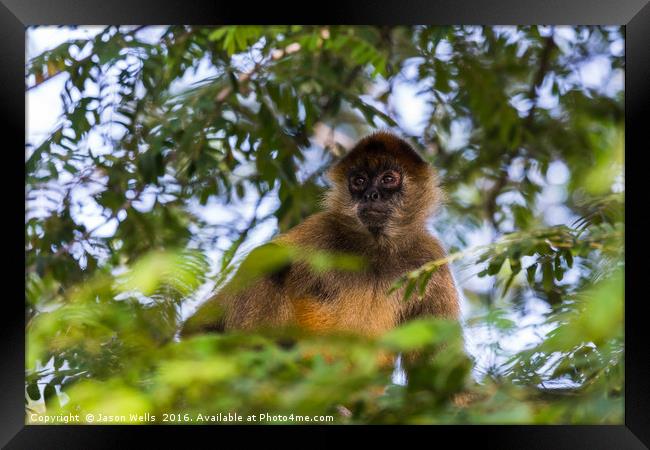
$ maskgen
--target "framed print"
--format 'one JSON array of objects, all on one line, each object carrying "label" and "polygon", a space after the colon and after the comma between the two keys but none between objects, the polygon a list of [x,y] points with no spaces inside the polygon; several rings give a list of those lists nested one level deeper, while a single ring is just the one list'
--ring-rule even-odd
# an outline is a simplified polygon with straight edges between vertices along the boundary
[{"label": "framed print", "polygon": [[647,216],[644,207],[642,121],[648,111],[650,7],[646,1],[504,2],[327,3],[319,13],[302,16],[290,7],[200,2],[82,3],[3,1],[3,108],[11,158],[24,144],[24,199],[8,194],[17,210],[8,212],[9,233],[23,216],[24,248],[9,237],[10,252],[24,255],[23,287],[7,272],[11,293],[5,301],[2,444],[10,448],[108,448],[122,445],[136,432],[152,439],[234,433],[241,442],[285,429],[320,433],[333,444],[360,429],[383,437],[421,433],[465,444],[474,439],[497,448],[647,448],[650,442],[647,380],[649,373],[640,277],[629,274],[643,265]]}]

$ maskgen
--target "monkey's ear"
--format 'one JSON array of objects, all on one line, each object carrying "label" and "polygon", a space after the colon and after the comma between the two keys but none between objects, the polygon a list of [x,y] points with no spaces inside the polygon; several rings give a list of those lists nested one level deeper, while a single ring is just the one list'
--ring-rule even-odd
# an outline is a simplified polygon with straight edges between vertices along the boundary
[{"label": "monkey's ear", "polygon": [[326,172],[326,178],[331,182],[335,184],[340,185],[345,184],[347,175],[347,169],[341,165],[341,159],[332,165]]}]

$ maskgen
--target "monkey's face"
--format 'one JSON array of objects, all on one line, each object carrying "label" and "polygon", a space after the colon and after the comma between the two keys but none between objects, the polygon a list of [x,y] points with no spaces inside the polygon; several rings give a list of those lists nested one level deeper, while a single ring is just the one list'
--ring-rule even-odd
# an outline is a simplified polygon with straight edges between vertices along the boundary
[{"label": "monkey's face", "polygon": [[394,213],[402,191],[403,177],[401,169],[395,165],[385,164],[364,164],[351,170],[348,179],[348,188],[351,196],[356,205],[356,213],[360,221],[371,230],[383,228]]},{"label": "monkey's face", "polygon": [[420,227],[431,213],[439,198],[439,192],[434,171],[417,153],[409,144],[393,135],[385,132],[377,132],[363,139],[343,158],[329,170],[329,177],[334,184],[325,197],[325,205],[328,210],[343,218],[346,224],[369,231],[375,236],[397,237],[407,232],[405,227],[416,226]]}]

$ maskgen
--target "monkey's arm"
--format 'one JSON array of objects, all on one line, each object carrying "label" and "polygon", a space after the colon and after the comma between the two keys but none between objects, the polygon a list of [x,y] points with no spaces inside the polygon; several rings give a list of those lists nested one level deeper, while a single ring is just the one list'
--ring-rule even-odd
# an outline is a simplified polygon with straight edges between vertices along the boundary
[{"label": "monkey's arm", "polygon": [[271,242],[256,248],[245,258],[235,275],[225,287],[201,306],[184,324],[181,331],[181,336],[207,332],[219,332],[237,329],[251,329],[279,327],[288,325],[293,317],[294,313],[285,284],[285,279],[292,266],[291,263],[285,264],[277,261],[277,255],[273,247],[279,245],[303,245],[305,229],[311,227],[317,214],[286,233],[277,237]]},{"label": "monkey's arm", "polygon": [[223,300],[218,293],[199,307],[198,310],[183,323],[180,333],[181,337],[186,337],[195,334],[200,334],[210,332],[223,332],[225,329],[225,313],[223,305]]},{"label": "monkey's arm", "polygon": [[[449,267],[446,264],[433,273],[427,285],[423,297],[418,297],[414,296],[405,302],[402,307],[399,323],[403,323],[414,319],[426,317],[437,317],[452,320],[458,320],[460,316],[459,302],[458,295]],[[402,354],[402,361],[407,374],[412,365],[417,363],[422,354],[420,351],[411,351]],[[430,260],[438,259],[442,256],[438,254]]]},{"label": "monkey's arm", "polygon": [[458,291],[453,279],[450,269],[448,265],[443,265],[437,272],[433,274],[427,287],[422,301],[427,304],[426,308],[436,316],[452,320],[458,320],[460,317],[460,311]]},{"label": "monkey's arm", "polygon": [[403,322],[424,316],[433,316],[453,320],[459,319],[460,314],[458,294],[448,267],[443,265],[438,271],[433,274],[422,297],[409,299],[402,308],[400,322]]},{"label": "monkey's arm", "polygon": [[[452,320],[458,320],[460,315],[459,301],[458,292],[449,267],[446,263],[433,273],[421,298],[412,298],[406,301],[401,312],[401,322],[413,319],[422,316],[434,316]],[[430,261],[437,260],[445,257],[445,253],[441,245],[435,238],[431,237],[431,239],[426,246],[428,255],[427,258]]]},{"label": "monkey's arm", "polygon": [[210,332],[221,332],[236,329],[250,329],[282,326],[288,324],[292,311],[288,301],[271,276],[266,276],[252,283],[249,287],[234,292],[227,286],[203,304],[184,324],[181,331],[181,336]]}]

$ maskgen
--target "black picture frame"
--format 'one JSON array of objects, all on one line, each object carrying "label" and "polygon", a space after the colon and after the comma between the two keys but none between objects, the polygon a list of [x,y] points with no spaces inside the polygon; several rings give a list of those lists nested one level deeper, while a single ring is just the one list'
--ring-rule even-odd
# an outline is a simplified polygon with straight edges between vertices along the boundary
[{"label": "black picture frame", "polygon": [[[214,25],[226,23],[249,24],[308,23],[331,24],[483,24],[487,25],[530,24],[578,24],[625,25],[625,97],[626,241],[631,243],[626,251],[625,358],[625,424],[618,426],[454,426],[384,427],[300,426],[303,437],[297,438],[291,426],[291,441],[306,445],[340,445],[348,442],[345,435],[360,429],[363,437],[393,438],[396,442],[417,445],[464,445],[473,441],[482,448],[545,449],[637,449],[650,447],[650,366],[648,338],[642,332],[647,325],[647,317],[643,312],[643,278],[636,276],[635,270],[649,254],[646,234],[650,227],[644,176],[647,170],[640,158],[648,148],[644,130],[650,108],[650,5],[647,0],[503,0],[492,2],[481,0],[402,0],[377,4],[368,0],[293,4],[184,0],[141,0],[137,2],[85,0],[0,0],[1,81],[0,86],[4,143],[3,204],[12,206],[3,220],[16,235],[24,226],[25,201],[17,192],[21,181],[17,168],[25,162],[19,150],[25,144],[25,29],[32,25],[159,24],[181,24]],[[96,448],[131,447],[133,432],[144,432],[148,447],[160,440],[170,446],[175,439],[193,447],[206,437],[219,446],[229,432],[238,432],[237,445],[270,437],[263,445],[273,445],[271,436],[287,427],[233,427],[28,425],[24,424],[25,326],[21,300],[25,290],[16,280],[21,279],[20,255],[25,255],[20,239],[8,238],[5,247],[5,293],[2,304],[4,323],[0,330],[0,344],[3,350],[0,392],[0,444],[8,448]]]}]

